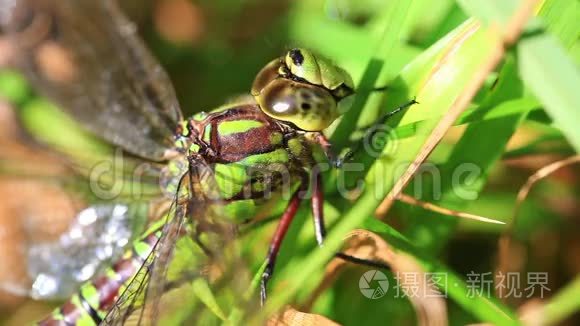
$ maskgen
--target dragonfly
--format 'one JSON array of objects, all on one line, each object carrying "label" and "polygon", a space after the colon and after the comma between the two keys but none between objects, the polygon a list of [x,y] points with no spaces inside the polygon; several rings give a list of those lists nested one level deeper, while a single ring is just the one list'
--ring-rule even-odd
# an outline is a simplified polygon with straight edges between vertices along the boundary
[{"label": "dragonfly", "polygon": [[[184,118],[168,76],[137,35],[136,27],[123,13],[114,0],[0,0],[0,22],[4,33],[14,46],[15,62],[34,87],[89,131],[129,154],[132,160],[150,163],[147,172],[158,180],[160,193],[166,194],[149,213],[150,225],[130,243],[128,235],[110,234],[106,247],[129,247],[86,283],[61,306],[38,324],[45,325],[69,325],[122,324],[137,315],[140,320],[155,319],[162,295],[170,289],[203,276],[201,265],[183,267],[175,273],[170,265],[181,240],[196,246],[195,250],[211,261],[243,263],[227,250],[234,247],[237,226],[251,221],[281,193],[288,192],[289,200],[272,238],[260,279],[260,296],[262,303],[266,300],[268,282],[273,275],[281,244],[302,202],[306,199],[310,201],[317,243],[322,244],[326,233],[323,210],[322,165],[341,165],[323,131],[348,109],[348,100],[354,93],[354,83],[348,73],[328,59],[304,48],[294,48],[265,65],[258,73],[251,88],[251,98]],[[91,237],[108,230],[127,230],[137,214],[123,203],[106,203],[84,209],[77,217],[102,222],[106,226],[80,225],[81,233]],[[87,261],[80,258],[80,263],[72,267],[73,272],[86,269]],[[69,241],[69,245],[87,253],[86,245]],[[338,257],[359,263],[364,260],[338,253]],[[101,240],[92,246],[105,246]],[[170,281],[168,274],[177,274]]]}]

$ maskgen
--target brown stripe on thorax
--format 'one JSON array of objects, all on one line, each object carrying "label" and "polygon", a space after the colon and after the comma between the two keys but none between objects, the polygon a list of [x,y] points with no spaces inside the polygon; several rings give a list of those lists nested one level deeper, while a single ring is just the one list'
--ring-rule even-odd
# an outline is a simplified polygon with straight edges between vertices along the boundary
[{"label": "brown stripe on thorax", "polygon": [[[251,155],[270,152],[282,146],[282,144],[273,144],[271,140],[272,134],[276,133],[283,135],[286,131],[276,122],[261,112],[261,110],[255,105],[246,105],[229,109],[223,112],[219,112],[211,119],[212,127],[211,147],[216,155],[212,158],[214,162],[225,163],[237,162]],[[225,135],[218,132],[220,123],[239,120],[249,120],[259,122],[262,126],[253,128],[247,131]]]}]

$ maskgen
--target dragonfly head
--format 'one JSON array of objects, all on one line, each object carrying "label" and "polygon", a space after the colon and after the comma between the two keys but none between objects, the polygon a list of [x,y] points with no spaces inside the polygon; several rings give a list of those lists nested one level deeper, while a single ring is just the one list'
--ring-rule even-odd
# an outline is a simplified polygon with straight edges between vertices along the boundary
[{"label": "dragonfly head", "polygon": [[348,73],[324,57],[316,55],[307,49],[295,48],[287,52],[284,56],[269,63],[259,72],[252,86],[252,93],[261,109],[266,114],[276,119],[288,122],[305,131],[320,131],[326,128],[348,108],[344,100],[355,92],[353,82]]}]

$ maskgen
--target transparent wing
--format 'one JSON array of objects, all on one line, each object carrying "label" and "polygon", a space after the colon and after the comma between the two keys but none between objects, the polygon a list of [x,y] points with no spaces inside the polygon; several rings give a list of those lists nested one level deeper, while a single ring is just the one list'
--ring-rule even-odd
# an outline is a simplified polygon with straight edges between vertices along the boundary
[{"label": "transparent wing", "polygon": [[114,0],[0,0],[0,24],[15,52],[14,59],[17,66],[22,69],[37,89],[50,98],[88,129],[114,144],[122,147],[129,152],[151,160],[161,161],[172,144],[174,128],[182,115],[168,76],[138,38],[135,26],[123,15]]},{"label": "transparent wing", "polygon": [[[21,296],[28,296],[40,300],[68,298],[82,284],[102,269],[105,265],[119,256],[135,234],[140,234],[147,218],[148,206],[146,202],[103,202],[86,207],[92,199],[84,184],[85,179],[63,166],[55,167],[61,170],[51,175],[42,165],[26,167],[14,157],[7,159],[0,156],[0,191],[4,198],[13,198],[0,205],[0,236],[7,251],[2,251],[7,255],[19,255],[18,266],[22,266],[22,282],[16,282],[0,276],[0,288]],[[44,160],[48,161],[51,156],[45,155]],[[38,148],[34,155],[41,156]],[[14,196],[14,189],[18,189],[18,195]]]},{"label": "transparent wing", "polygon": [[[243,292],[240,288],[249,286],[249,273],[245,273],[245,267],[234,245],[235,227],[230,224],[221,210],[222,204],[219,198],[212,169],[200,158],[190,163],[189,173],[182,178],[176,198],[176,208],[171,219],[163,228],[163,233],[154,249],[153,258],[147,262],[119,299],[115,307],[104,320],[106,325],[127,324],[178,324],[191,320],[191,312],[208,311],[208,297],[218,296],[226,291],[237,294],[234,301],[243,302],[239,293]],[[205,283],[211,289],[212,295],[199,296],[195,288]],[[215,307],[210,307],[211,314],[224,316],[217,312]],[[233,308],[233,303],[225,308]]]},{"label": "transparent wing", "polygon": [[[155,299],[151,299],[156,291],[152,285],[155,282],[159,282],[163,287],[170,283],[165,278],[166,265],[170,264],[170,259],[164,259],[164,254],[171,254],[177,244],[180,237],[179,233],[176,228],[180,228],[186,221],[186,210],[185,206],[174,202],[166,216],[161,226],[153,227],[150,233],[142,238],[151,238],[152,235],[157,240],[150,244],[150,250],[143,262],[132,279],[127,285],[120,296],[116,301],[103,320],[103,324],[108,325],[119,325],[136,324],[140,325],[153,324],[155,319],[152,308],[156,309],[159,302]],[[147,302],[155,302],[153,307]],[[145,241],[138,244],[143,247]],[[195,270],[194,266],[190,266],[190,270]],[[157,294],[162,295],[164,291],[162,290]]]},{"label": "transparent wing", "polygon": [[[149,211],[149,203],[141,198],[117,194],[113,202],[97,198],[84,174],[80,173],[70,158],[65,158],[25,137],[23,131],[18,128],[16,116],[0,122],[0,149],[0,193],[3,199],[0,208],[0,250],[5,258],[6,266],[10,266],[9,273],[0,273],[0,291],[19,296],[30,296],[37,299],[65,298],[78,289],[79,284],[87,280],[120,254],[135,233],[140,235]],[[109,180],[99,179],[104,183],[129,183],[133,179],[125,179],[125,173],[109,175]],[[12,108],[4,108],[4,114],[12,112]],[[8,126],[14,129],[9,133]]]},{"label": "transparent wing", "polygon": [[146,208],[141,204],[108,203],[95,205],[86,208],[79,212],[70,227],[54,241],[35,242],[29,245],[28,252],[28,271],[33,280],[30,296],[35,299],[66,299],[84,283],[100,271],[107,264],[119,257],[133,238],[134,234],[139,233],[146,220]]},{"label": "transparent wing", "polygon": [[[103,320],[103,325],[124,325],[134,311],[138,311],[142,309],[147,287],[151,276],[151,272],[161,245],[163,234],[163,232],[152,245],[150,251],[139,268],[131,281],[127,285],[120,296],[116,301]],[[182,219],[180,213],[176,212],[173,218]],[[153,234],[160,232],[160,230],[152,230]]]}]

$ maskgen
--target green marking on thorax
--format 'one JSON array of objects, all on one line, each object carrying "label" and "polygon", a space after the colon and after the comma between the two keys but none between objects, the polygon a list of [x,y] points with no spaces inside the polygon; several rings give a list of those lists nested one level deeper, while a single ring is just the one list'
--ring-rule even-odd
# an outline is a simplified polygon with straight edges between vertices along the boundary
[{"label": "green marking on thorax", "polygon": [[215,164],[215,173],[221,177],[229,179],[231,181],[238,183],[245,183],[248,177],[246,171],[246,167],[243,165],[235,163],[229,164]]},{"label": "green marking on thorax", "polygon": [[283,135],[281,133],[277,132],[272,132],[270,135],[270,143],[275,146],[276,145],[282,144],[283,139]]},{"label": "green marking on thorax", "polygon": [[235,223],[241,223],[246,221],[254,217],[258,212],[261,207],[257,204],[255,200],[250,199],[242,200],[233,201],[223,206],[225,215],[229,218]]},{"label": "green marking on thorax", "polygon": [[304,148],[303,144],[300,139],[295,138],[291,138],[293,139],[288,140],[288,146],[291,152],[294,156],[298,157],[301,155]]},{"label": "green marking on thorax", "polygon": [[244,120],[239,120],[225,121],[221,122],[218,126],[218,133],[223,136],[225,136],[237,133],[242,133],[250,130],[255,128],[259,128],[264,125],[261,121],[253,120],[246,119]]},{"label": "green marking on thorax", "polygon": [[237,194],[242,190],[244,185],[248,179],[245,166],[237,163],[233,163],[229,164],[215,164],[215,180],[218,187],[221,193],[224,198],[230,198]]},{"label": "green marking on thorax", "polygon": [[200,148],[199,144],[195,143],[192,143],[189,149],[190,152],[194,153],[198,153],[200,149]]},{"label": "green marking on thorax", "polygon": [[287,150],[283,148],[279,148],[271,152],[261,154],[257,154],[251,155],[238,162],[240,164],[248,166],[251,166],[259,164],[285,163],[288,163],[289,159]]},{"label": "green marking on thorax", "polygon": [[[280,148],[271,152],[251,155],[238,162],[226,164],[215,164],[215,179],[218,187],[223,198],[231,198],[241,192],[249,181],[248,168],[265,166],[269,166],[272,171],[276,170],[275,164],[282,164],[284,167],[289,161],[289,156],[286,148]],[[254,182],[251,187],[255,191],[260,191],[266,189],[268,185],[262,184],[258,182]]]},{"label": "green marking on thorax", "polygon": [[211,141],[211,134],[212,126],[211,124],[207,124],[204,130],[203,139],[205,142],[210,143]]},{"label": "green marking on thorax", "polygon": [[192,120],[197,121],[199,122],[204,120],[207,116],[208,114],[205,112],[201,112],[197,113],[191,117]]}]

